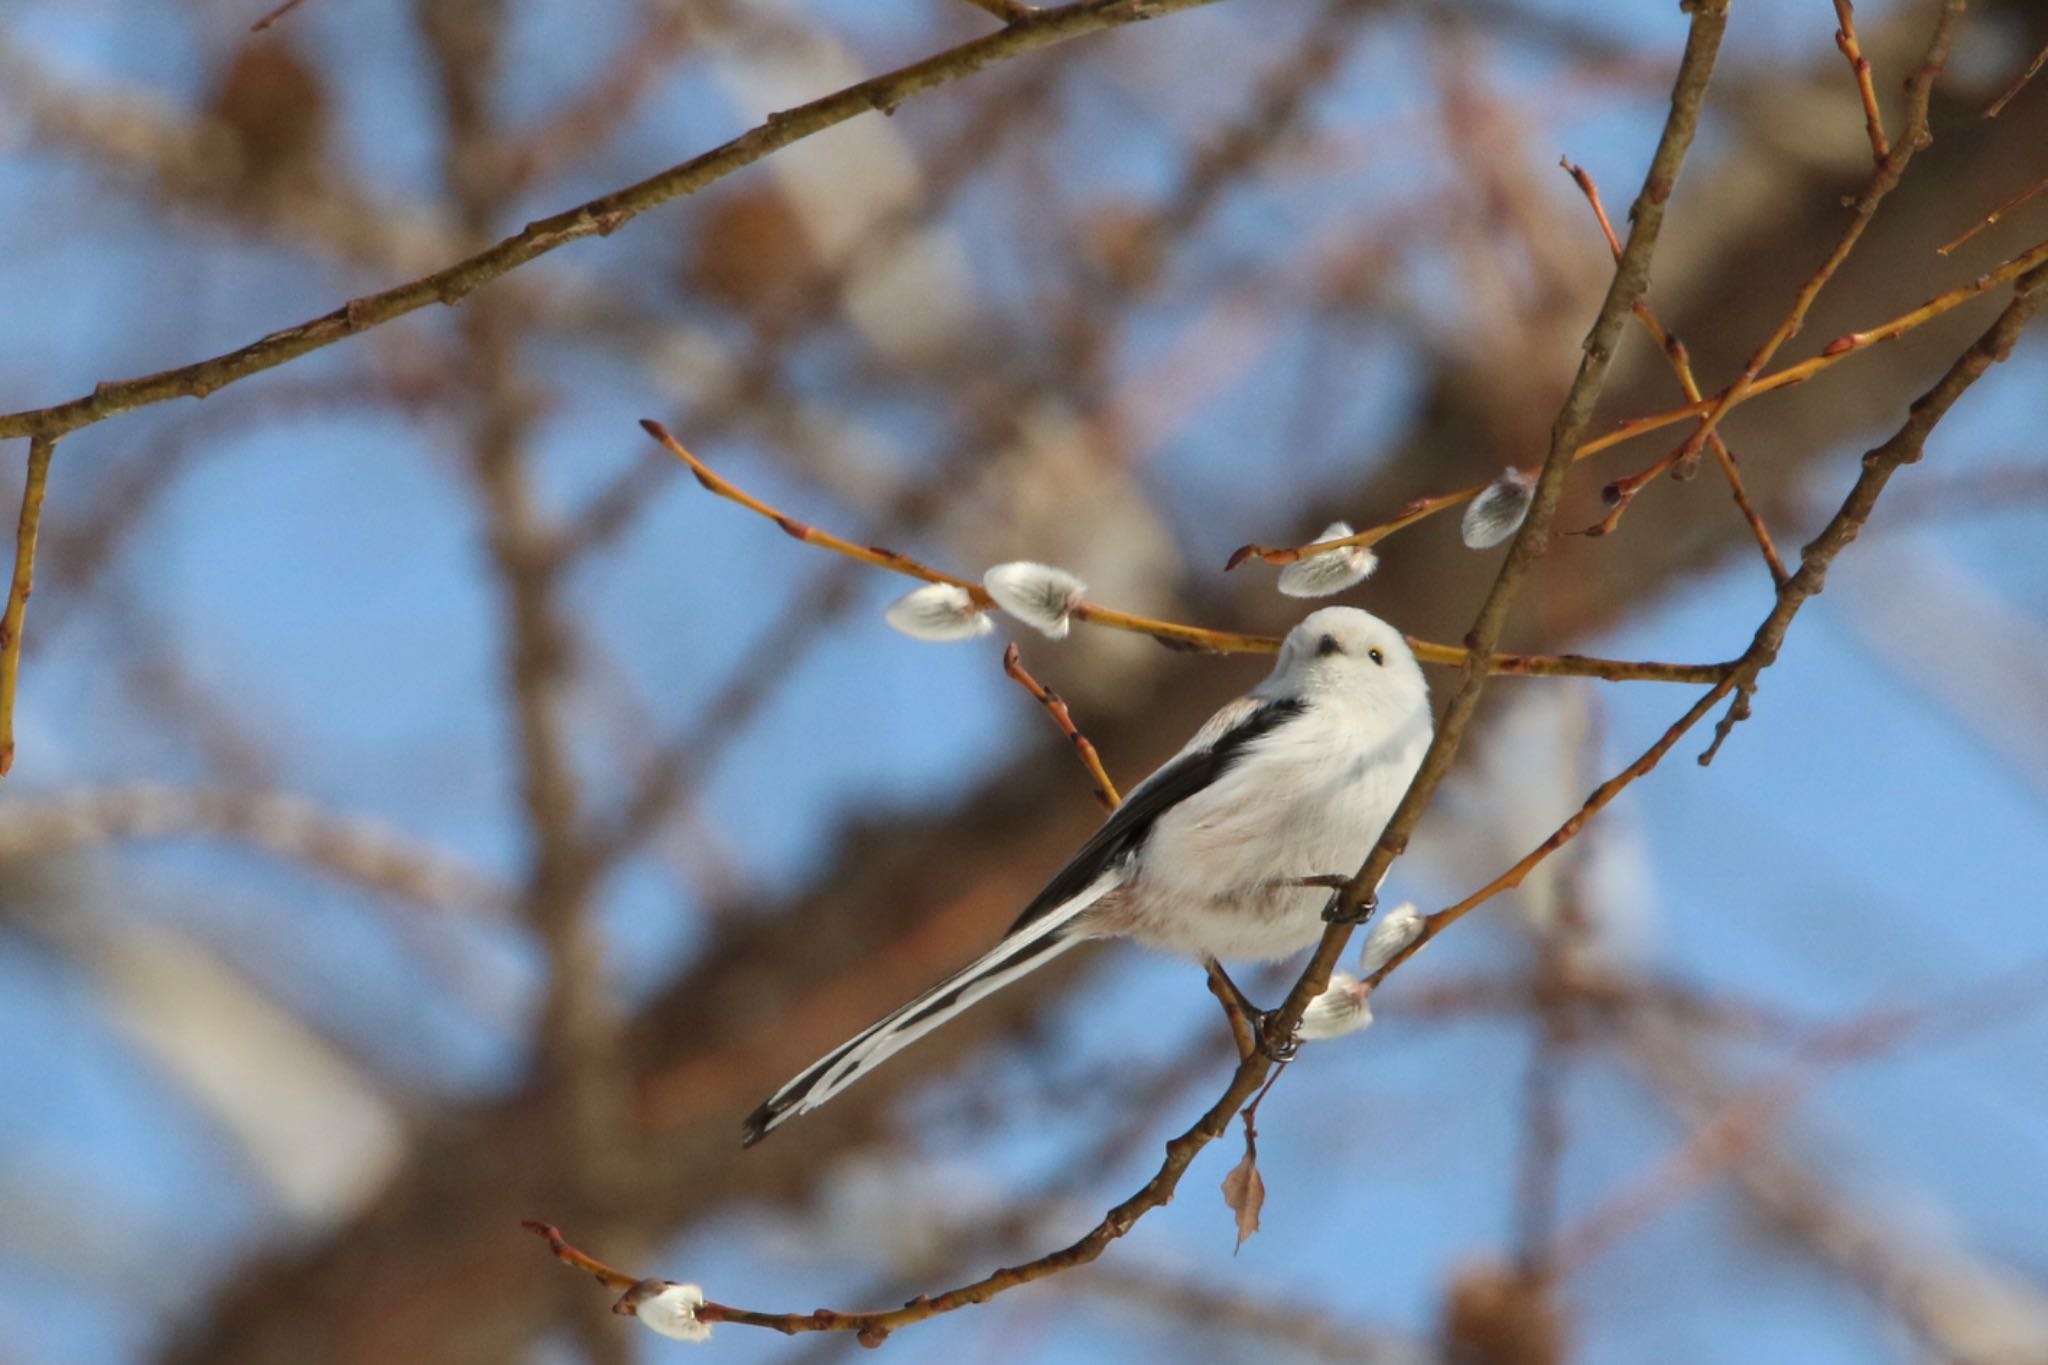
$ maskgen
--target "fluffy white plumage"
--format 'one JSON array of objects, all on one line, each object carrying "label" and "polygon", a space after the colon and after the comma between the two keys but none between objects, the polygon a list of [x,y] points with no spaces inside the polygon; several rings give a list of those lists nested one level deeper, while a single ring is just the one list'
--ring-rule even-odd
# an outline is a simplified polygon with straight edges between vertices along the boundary
[{"label": "fluffy white plumage", "polygon": [[1400,632],[1360,609],[1333,606],[1314,612],[1288,633],[1271,673],[1254,691],[1220,709],[1173,759],[1142,781],[989,953],[820,1059],[780,1089],[747,1120],[744,1139],[750,1144],[791,1116],[818,1107],[881,1061],[991,993],[1086,939],[1115,936],[1198,958],[1277,958],[1306,948],[1320,937],[1329,891],[1301,880],[1353,873],[1378,837],[1417,769],[1433,730],[1426,683]]}]

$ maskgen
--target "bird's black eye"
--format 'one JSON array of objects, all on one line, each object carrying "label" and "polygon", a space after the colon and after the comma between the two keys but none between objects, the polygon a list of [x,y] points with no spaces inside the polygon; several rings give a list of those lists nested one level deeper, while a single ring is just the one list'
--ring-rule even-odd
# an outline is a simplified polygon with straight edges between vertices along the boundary
[{"label": "bird's black eye", "polygon": [[1343,652],[1341,646],[1334,635],[1325,634],[1320,638],[1316,652],[1318,657],[1325,657]]},{"label": "bird's black eye", "polygon": [[1369,650],[1368,658],[1377,665],[1384,665],[1385,659],[1381,650],[1375,647]]}]

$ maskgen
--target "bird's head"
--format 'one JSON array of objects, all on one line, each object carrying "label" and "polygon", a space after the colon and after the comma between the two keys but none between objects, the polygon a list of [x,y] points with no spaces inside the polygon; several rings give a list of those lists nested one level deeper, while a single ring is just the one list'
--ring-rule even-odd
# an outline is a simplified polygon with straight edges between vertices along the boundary
[{"label": "bird's head", "polygon": [[1290,631],[1283,642],[1273,671],[1260,691],[1269,695],[1293,695],[1312,701],[1325,697],[1365,700],[1395,715],[1428,709],[1427,686],[1421,670],[1401,633],[1380,619],[1355,607],[1326,607],[1311,613]]}]

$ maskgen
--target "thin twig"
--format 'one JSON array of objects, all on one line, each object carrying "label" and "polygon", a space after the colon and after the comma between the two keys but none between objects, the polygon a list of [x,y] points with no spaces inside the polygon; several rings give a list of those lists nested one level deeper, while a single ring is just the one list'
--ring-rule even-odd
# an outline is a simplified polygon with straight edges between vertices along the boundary
[{"label": "thin twig", "polygon": [[1873,83],[1871,65],[1861,50],[1855,29],[1853,0],[1834,0],[1839,26],[1836,36],[1837,46],[1850,64],[1865,114],[1867,131],[1872,147],[1874,161],[1881,166],[1890,154]]},{"label": "thin twig", "polygon": [[521,1227],[543,1238],[548,1244],[551,1252],[564,1263],[590,1274],[601,1284],[610,1289],[622,1290],[629,1289],[641,1281],[581,1251],[568,1243],[557,1227],[535,1220],[522,1220]]},{"label": "thin twig", "polygon": [[297,8],[305,0],[283,0],[283,2],[251,24],[250,32],[258,32],[265,30]]},{"label": "thin twig", "polygon": [[1997,118],[2012,100],[2017,97],[2026,86],[2048,61],[2048,44],[2044,46],[2012,84],[1985,109],[1984,118]]},{"label": "thin twig", "polygon": [[[978,610],[995,610],[995,602],[981,584],[923,563],[910,555],[884,547],[861,545],[787,515],[718,474],[680,443],[658,422],[643,420],[641,425],[687,466],[702,487],[775,523],[786,534],[800,542],[925,582],[949,584],[965,591]],[[1581,676],[1618,680],[1712,683],[1726,674],[1728,664],[1694,665],[1600,659],[1581,655],[1502,655],[1490,659],[1490,672],[1530,676]],[[1146,635],[1176,646],[1212,653],[1275,653],[1280,645],[1279,637],[1216,630],[1136,615],[1084,601],[1073,607],[1073,619],[1108,628]],[[1408,637],[1413,652],[1422,662],[1463,668],[1469,656],[1467,649]]]},{"label": "thin twig", "polygon": [[31,439],[18,523],[15,562],[4,613],[0,615],[0,778],[11,770],[15,752],[14,713],[26,607],[33,588],[34,566],[48,472],[56,444],[55,436],[41,435]]},{"label": "thin twig", "polygon": [[[928,582],[948,584],[963,589],[979,610],[995,610],[995,601],[980,583],[933,568],[904,553],[880,547],[862,546],[788,516],[723,478],[677,441],[660,423],[643,419],[643,428],[686,464],[702,487],[774,522],[790,537],[864,563]],[[1268,637],[1218,631],[1146,618],[1084,602],[1072,609],[1074,619],[1141,634],[1208,652],[1275,652],[1279,642]]]},{"label": "thin twig", "polygon": [[[1728,483],[1734,500],[1760,550],[1775,584],[1781,588],[1790,576],[1766,526],[1749,497],[1737,461],[1717,431],[1708,438],[1708,445]],[[1698,402],[1703,398],[1682,339],[1664,327],[1645,298],[1637,300],[1633,313],[1669,361],[1688,401]],[[1568,159],[1561,159],[1560,163],[1585,195],[1614,257],[1619,260],[1621,245],[1607,216],[1597,185],[1590,173]]]},{"label": "thin twig", "polygon": [[1040,705],[1072,745],[1088,774],[1097,800],[1107,810],[1115,810],[1121,799],[1094,746],[1077,727],[1063,698],[1042,684],[1023,667],[1018,646],[1013,642],[1006,648],[1003,659],[1005,673],[1024,688]]},{"label": "thin twig", "polygon": [[1879,160],[1872,178],[1852,204],[1851,219],[1825,260],[1801,286],[1785,316],[1687,437],[1671,452],[1638,472],[1613,481],[1603,491],[1611,510],[1586,533],[1603,536],[1614,531],[1636,494],[1670,468],[1689,466],[1729,410],[1739,404],[1780,348],[1802,329],[1809,309],[1861,240],[1881,203],[1897,185],[1917,151],[1932,142],[1927,115],[1934,83],[1945,67],[1955,24],[1963,11],[1966,0],[1944,0],[1922,61],[1906,82],[1907,119],[1898,144]]},{"label": "thin twig", "polygon": [[503,913],[510,893],[484,874],[384,823],[326,809],[300,796],[272,791],[243,791],[139,781],[104,787],[91,787],[0,802],[0,864],[130,840],[211,838],[227,840],[324,871],[378,893],[434,909],[472,913]]},{"label": "thin twig", "polygon": [[[1525,1282],[1547,1291],[1554,1282],[1552,1248],[1559,1221],[1560,1191],[1567,1140],[1567,1086],[1583,1036],[1583,1018],[1597,995],[1581,988],[1597,979],[1583,968],[1590,927],[1584,904],[1587,860],[1582,853],[1556,879],[1552,913],[1530,923],[1533,951],[1527,977],[1530,986],[1533,1042],[1522,1089],[1522,1133],[1515,1180],[1514,1227],[1515,1264]],[[1574,785],[1600,762],[1600,734],[1589,709],[1587,725],[1565,774]]]},{"label": "thin twig", "polygon": [[1978,223],[1937,249],[1938,254],[1946,256],[1985,230],[1998,222],[2008,213],[2048,189],[2048,176],[2004,201]]},{"label": "thin twig", "polygon": [[1257,1039],[1253,1023],[1244,1011],[1239,993],[1222,967],[1213,957],[1204,961],[1208,989],[1222,1007],[1241,1062],[1249,1058],[1257,1048]]},{"label": "thin twig", "polygon": [[1863,457],[1863,471],[1842,509],[1803,554],[1800,570],[1779,596],[1778,604],[1745,654],[1742,666],[1727,680],[1736,686],[1729,710],[1716,727],[1714,739],[1699,761],[1708,763],[1737,723],[1748,717],[1759,674],[1775,662],[1792,619],[1802,602],[1822,591],[1828,566],[1836,554],[1858,534],[1890,477],[1903,465],[1919,461],[1932,430],[1967,389],[1992,365],[2004,361],[2042,302],[2044,284],[2048,284],[2048,266],[2020,279],[2011,302],[1978,341],[1955,362],[1938,383],[1912,405],[1907,421],[1892,438]]}]

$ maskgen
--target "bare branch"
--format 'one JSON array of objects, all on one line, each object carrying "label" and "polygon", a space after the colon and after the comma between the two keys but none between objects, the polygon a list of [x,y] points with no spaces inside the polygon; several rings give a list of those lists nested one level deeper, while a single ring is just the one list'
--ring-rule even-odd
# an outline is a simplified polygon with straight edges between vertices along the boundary
[{"label": "bare branch", "polygon": [[2018,96],[2048,61],[2048,46],[2044,46],[2009,87],[1998,96],[1984,111],[1984,118],[1997,118],[2010,102]]},{"label": "bare branch", "polygon": [[1873,82],[1871,64],[1863,54],[1855,29],[1853,0],[1834,0],[1839,26],[1836,36],[1837,45],[1850,65],[1865,115],[1867,133],[1872,146],[1873,158],[1881,167],[1890,155],[1890,147],[1885,134]]},{"label": "bare branch", "polygon": [[249,25],[251,32],[259,32],[268,28],[297,8],[305,0],[283,0],[283,2]]},{"label": "bare branch", "polygon": [[[1730,486],[1735,503],[1750,528],[1775,584],[1781,587],[1790,577],[1767,527],[1750,500],[1736,459],[1717,431],[1708,437],[1708,444]],[[1638,299],[1633,310],[1638,321],[1669,360],[1687,400],[1697,403],[1703,396],[1692,369],[1685,343],[1661,323],[1645,298]],[[1594,178],[1581,167],[1564,158],[1560,163],[1585,195],[1614,257],[1618,260],[1622,249],[1607,216]],[[1848,0],[1838,0],[1838,4],[1847,5]]]},{"label": "bare branch", "polygon": [[192,788],[154,782],[131,783],[0,801],[0,864],[132,840],[210,838],[229,840],[318,869],[382,895],[436,910],[498,914],[509,908],[509,891],[482,873],[379,822],[329,811],[301,797],[284,793]]},{"label": "bare branch", "polygon": [[647,210],[696,191],[784,147],[864,113],[891,111],[904,101],[1000,62],[1090,33],[1211,4],[1216,0],[1078,0],[1057,9],[1041,10],[994,33],[770,117],[765,122],[723,145],[635,184],[538,221],[489,248],[421,278],[349,301],[338,309],[207,360],[131,380],[102,382],[91,394],[57,405],[0,415],[0,438],[36,435],[58,436],[135,408],[182,397],[202,398],[229,384],[438,302],[452,306],[481,286],[564,245],[594,235],[607,235]]},{"label": "bare branch", "polygon": [[1094,746],[1078,728],[1064,699],[1043,685],[1024,668],[1017,644],[1011,643],[1003,656],[1004,671],[1042,707],[1074,748],[1088,774],[1097,800],[1106,810],[1114,810],[1121,799]]},{"label": "bare branch", "polygon": [[[1740,402],[1779,349],[1802,329],[1811,306],[1861,240],[1879,206],[1900,181],[1916,152],[1932,141],[1927,117],[1934,83],[1945,68],[1955,24],[1963,11],[1965,0],[1944,0],[1921,62],[1906,82],[1907,118],[1897,146],[1879,157],[1874,175],[1852,204],[1852,217],[1831,252],[1800,289],[1782,320],[1684,441],[1669,454],[1635,474],[1612,482],[1604,491],[1612,509],[1588,534],[1606,534],[1613,530],[1640,489],[1669,469],[1688,466],[1728,411]],[[1841,6],[1846,31],[1848,9]]]},{"label": "bare branch", "polygon": [[44,435],[31,440],[18,523],[14,567],[4,612],[0,617],[0,778],[11,769],[15,753],[14,712],[26,608],[33,586],[35,561],[48,473],[57,439]]}]

